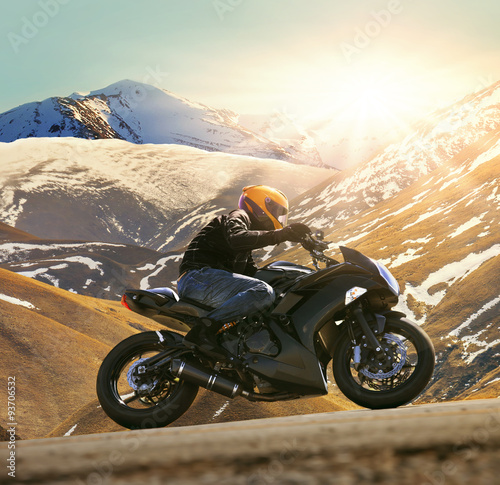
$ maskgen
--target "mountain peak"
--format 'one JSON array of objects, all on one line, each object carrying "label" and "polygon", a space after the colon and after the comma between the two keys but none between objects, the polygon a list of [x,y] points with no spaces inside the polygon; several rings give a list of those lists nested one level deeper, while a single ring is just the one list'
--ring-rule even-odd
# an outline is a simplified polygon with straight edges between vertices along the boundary
[{"label": "mountain peak", "polygon": [[237,114],[229,110],[212,108],[186,99],[159,87],[129,79],[124,79],[88,93],[75,92],[66,97],[57,97],[37,103],[28,103],[0,115],[0,142],[9,142],[26,137],[73,137],[89,139],[116,138],[134,143],[171,144],[185,145],[209,151],[217,151],[240,155],[277,159],[298,163],[321,166],[322,162],[318,154],[300,140],[296,140],[292,146],[288,142],[283,144],[278,140],[271,140],[240,125]]},{"label": "mountain peak", "polygon": [[152,85],[129,79],[124,79],[97,90],[92,91],[88,94],[91,96],[102,94],[109,95],[119,95],[127,97],[134,96],[141,96],[145,93],[154,92],[158,94],[169,95],[173,94],[165,90]]}]

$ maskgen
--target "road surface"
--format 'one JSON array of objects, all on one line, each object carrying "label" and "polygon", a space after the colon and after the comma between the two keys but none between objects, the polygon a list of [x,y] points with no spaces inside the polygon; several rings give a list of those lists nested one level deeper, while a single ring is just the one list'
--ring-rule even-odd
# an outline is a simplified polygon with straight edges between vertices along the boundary
[{"label": "road surface", "polygon": [[[388,410],[357,410],[184,427],[130,431],[16,442],[16,479],[6,483],[68,484],[229,485],[297,484],[314,485],[363,485],[384,484],[447,485],[458,484],[491,485],[500,484],[500,399],[490,399],[409,406]],[[0,483],[9,478],[3,466],[4,476],[0,476]],[[0,445],[1,454],[6,452],[6,442]]]}]

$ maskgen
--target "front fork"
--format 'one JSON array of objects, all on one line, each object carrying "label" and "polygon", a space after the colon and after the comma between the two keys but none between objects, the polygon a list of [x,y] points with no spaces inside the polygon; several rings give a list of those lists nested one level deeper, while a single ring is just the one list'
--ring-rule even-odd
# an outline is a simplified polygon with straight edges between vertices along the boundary
[{"label": "front fork", "polygon": [[350,330],[351,341],[353,342],[354,348],[354,364],[360,364],[361,360],[361,347],[370,349],[374,352],[376,357],[379,362],[384,363],[387,361],[387,356],[376,335],[380,335],[383,332],[385,324],[385,316],[375,314],[375,329],[372,328],[366,319],[361,303],[357,303],[349,309],[349,313],[352,320],[358,324],[362,334],[362,342],[358,342],[352,327]]}]

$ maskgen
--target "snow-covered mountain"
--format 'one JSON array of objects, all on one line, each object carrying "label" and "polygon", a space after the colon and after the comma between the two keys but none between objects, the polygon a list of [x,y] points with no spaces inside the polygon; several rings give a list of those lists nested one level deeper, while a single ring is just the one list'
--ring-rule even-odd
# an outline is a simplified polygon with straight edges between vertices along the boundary
[{"label": "snow-covered mountain", "polygon": [[500,81],[478,93],[473,94],[445,110],[434,113],[431,117],[415,126],[415,131],[399,142],[391,145],[374,158],[351,169],[336,174],[319,188],[314,189],[297,200],[292,213],[293,217],[319,227],[332,227],[336,222],[348,220],[362,211],[394,196],[423,176],[428,174],[486,134],[500,127]]},{"label": "snow-covered mountain", "polygon": [[45,239],[85,240],[113,243],[133,244],[166,251],[183,245],[215,214],[235,208],[242,189],[246,185],[262,183],[279,187],[291,199],[321,182],[331,170],[287,163],[283,161],[209,152],[194,148],[178,145],[133,144],[122,140],[87,140],[72,138],[28,138],[9,143],[0,143],[0,221]]},{"label": "snow-covered mountain", "polygon": [[321,156],[316,145],[316,141],[301,124],[286,113],[276,111],[268,115],[241,115],[238,120],[240,125],[280,145],[291,155],[309,165],[318,166],[324,166]]},{"label": "snow-covered mountain", "polygon": [[216,109],[185,99],[165,90],[146,84],[128,80],[124,80],[87,94],[75,93],[66,97],[53,97],[42,101],[25,104],[0,114],[0,142],[10,142],[21,138],[36,137],[74,137],[90,139],[116,138],[139,144],[180,144],[207,150],[265,158],[285,160],[290,162],[320,165],[322,161],[312,158],[309,149],[302,152],[300,144],[281,146],[278,141],[268,139],[238,124],[238,115],[232,111]]}]

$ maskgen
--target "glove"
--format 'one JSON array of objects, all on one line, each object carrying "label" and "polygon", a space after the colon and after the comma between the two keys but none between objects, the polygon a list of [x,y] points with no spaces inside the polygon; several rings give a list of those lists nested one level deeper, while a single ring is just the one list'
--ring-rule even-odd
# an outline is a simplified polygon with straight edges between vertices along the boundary
[{"label": "glove", "polygon": [[300,223],[293,223],[281,229],[275,231],[276,233],[278,243],[286,241],[297,242],[301,242],[307,234],[311,234],[311,231],[307,225]]}]

